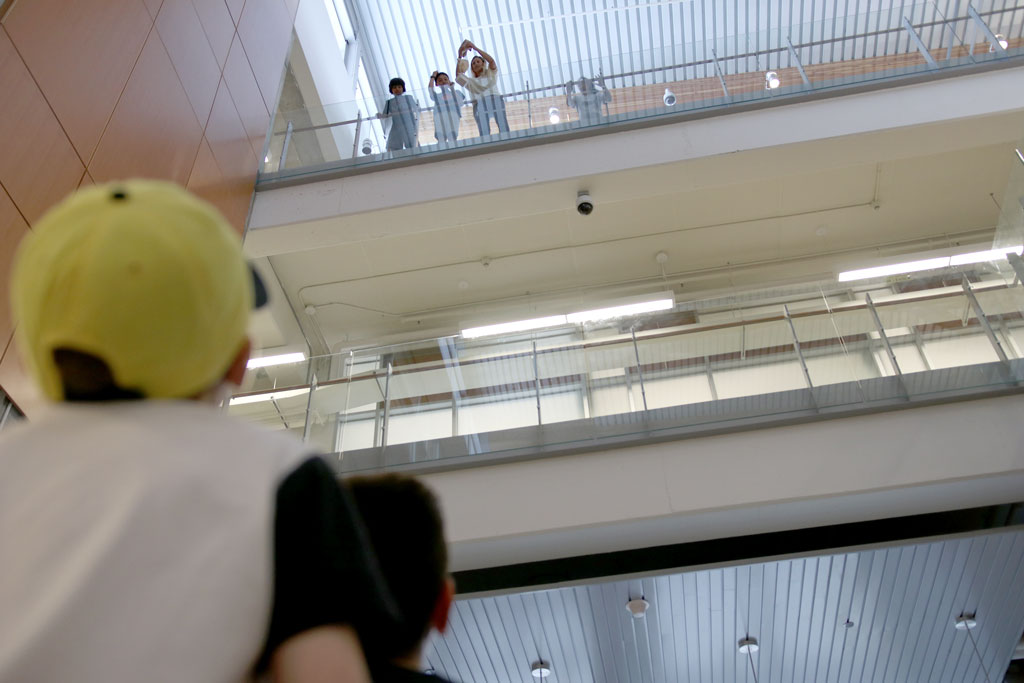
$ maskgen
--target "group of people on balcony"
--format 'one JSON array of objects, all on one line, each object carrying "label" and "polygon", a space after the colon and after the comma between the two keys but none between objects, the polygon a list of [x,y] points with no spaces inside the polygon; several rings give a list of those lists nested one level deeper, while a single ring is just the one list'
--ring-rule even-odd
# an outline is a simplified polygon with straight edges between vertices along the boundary
[{"label": "group of people on balcony", "polygon": [[[441,144],[456,142],[459,136],[463,106],[467,97],[454,87],[456,83],[468,91],[473,110],[473,114],[480,136],[490,136],[492,119],[499,134],[510,132],[504,97],[498,87],[498,64],[492,56],[467,39],[458,48],[455,84],[447,73],[437,70],[430,75],[427,92],[433,103],[434,138]],[[406,91],[405,81],[398,77],[390,79],[389,90],[392,96],[378,115],[385,123],[387,134],[386,149],[391,152],[416,147],[418,143],[420,105],[414,97]],[[604,106],[611,101],[611,96],[602,79],[584,78],[566,83],[566,105],[575,108],[583,125],[595,125],[604,117]],[[471,52],[476,53],[470,58],[466,59]]]}]

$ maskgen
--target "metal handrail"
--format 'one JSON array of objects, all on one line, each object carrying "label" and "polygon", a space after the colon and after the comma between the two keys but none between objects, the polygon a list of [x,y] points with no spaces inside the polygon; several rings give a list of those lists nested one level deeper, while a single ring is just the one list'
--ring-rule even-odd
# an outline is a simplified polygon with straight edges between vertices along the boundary
[{"label": "metal handrail", "polygon": [[[637,342],[676,337],[760,324],[857,311],[866,311],[874,318],[873,312],[883,308],[966,296],[961,286],[950,286],[948,291],[924,294],[907,298],[887,301],[858,301],[846,302],[827,308],[760,316],[750,319],[702,325],[698,324],[682,329],[640,331],[636,336]],[[459,368],[502,361],[532,358],[536,355],[553,354],[632,344],[634,332],[611,339],[568,341],[558,346],[470,359],[451,358],[441,362],[432,362],[403,367],[377,368],[352,376],[318,381],[319,387],[451,368]],[[237,394],[234,398],[310,388],[308,383]],[[974,288],[986,292],[1012,289],[1013,285],[994,281],[974,284]],[[393,346],[363,348],[359,353],[386,355]],[[311,357],[307,362],[337,357],[349,353],[344,352]],[[822,339],[805,345],[812,349],[823,345]],[[746,349],[746,355],[761,355],[758,349]],[[684,359],[676,359],[673,365],[679,365]],[[701,354],[699,361],[704,362],[705,356]],[[711,355],[711,360],[722,360]]]},{"label": "metal handrail", "polygon": [[[654,67],[602,76],[605,81],[639,76],[661,72],[716,64],[716,58],[709,58],[670,65]],[[881,29],[834,38],[803,42],[791,47],[797,50],[864,38],[876,37],[890,33],[899,33],[906,30],[902,25],[894,28]],[[290,128],[289,130],[272,131],[271,136],[293,135],[297,133],[328,129],[339,126],[353,124],[368,119],[358,115],[357,118],[323,124]],[[755,58],[791,51],[789,44],[778,47],[746,52],[722,58],[721,60],[737,60]],[[565,83],[546,85],[504,93],[504,97],[513,97],[538,94],[549,91],[556,91],[565,88]],[[961,17],[911,24],[913,28],[918,29],[971,20],[972,16],[966,15]],[[982,17],[1024,10],[1024,5],[976,13]],[[430,111],[433,107],[420,107],[419,112]]]}]

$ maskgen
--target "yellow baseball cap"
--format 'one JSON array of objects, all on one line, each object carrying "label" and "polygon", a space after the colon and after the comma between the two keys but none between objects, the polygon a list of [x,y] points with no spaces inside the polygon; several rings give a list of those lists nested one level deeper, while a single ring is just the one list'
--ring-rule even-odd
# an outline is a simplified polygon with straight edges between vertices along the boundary
[{"label": "yellow baseball cap", "polygon": [[54,349],[65,348],[96,356],[107,364],[117,386],[153,398],[185,398],[211,388],[224,376],[245,340],[249,314],[255,298],[253,275],[244,258],[239,237],[216,209],[173,183],[132,179],[78,191],[50,210],[21,243],[13,268],[11,294],[20,350],[30,370],[49,399],[63,400],[63,387],[53,356]]}]

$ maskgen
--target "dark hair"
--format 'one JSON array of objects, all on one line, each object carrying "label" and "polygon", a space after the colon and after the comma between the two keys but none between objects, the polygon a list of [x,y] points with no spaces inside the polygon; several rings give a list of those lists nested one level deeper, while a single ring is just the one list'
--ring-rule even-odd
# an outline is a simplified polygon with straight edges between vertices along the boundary
[{"label": "dark hair", "polygon": [[63,386],[64,400],[71,402],[84,401],[107,401],[140,399],[144,397],[142,393],[136,390],[122,388],[118,386],[107,363],[94,355],[66,348],[58,348],[53,351],[53,358]]},{"label": "dark hair", "polygon": [[404,80],[398,77],[395,77],[390,80],[388,88],[388,92],[391,92],[395,86],[401,86],[404,90],[406,87]]},{"label": "dark hair", "polygon": [[450,76],[445,72],[441,71],[437,71],[436,73],[435,71],[435,79],[440,76],[444,76],[450,80]]},{"label": "dark hair", "polygon": [[386,583],[403,615],[403,627],[379,642],[372,643],[370,656],[386,660],[406,656],[414,651],[428,633],[432,614],[447,576],[447,550],[443,534],[443,524],[437,501],[433,493],[416,479],[397,474],[356,477],[346,480],[356,506],[362,517]]}]

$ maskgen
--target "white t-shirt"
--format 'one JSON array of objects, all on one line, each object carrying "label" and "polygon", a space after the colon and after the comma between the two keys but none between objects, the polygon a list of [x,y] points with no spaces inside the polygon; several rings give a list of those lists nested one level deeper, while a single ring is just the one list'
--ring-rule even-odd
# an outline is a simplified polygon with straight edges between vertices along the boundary
[{"label": "white t-shirt", "polygon": [[498,88],[498,73],[497,68],[492,69],[485,63],[484,69],[479,77],[474,76],[471,70],[458,74],[456,80],[461,85],[469,91],[473,100],[477,100],[489,95],[500,95]]},{"label": "white t-shirt", "polygon": [[301,442],[230,419],[210,406],[192,401],[138,401],[95,404],[60,404],[42,418],[4,432],[0,442],[0,675],[2,683],[118,683],[124,681],[225,683],[248,680],[286,637],[326,623],[352,623],[351,611],[389,604],[377,591],[373,561],[362,558],[363,532],[330,468],[318,459],[309,459]]}]

